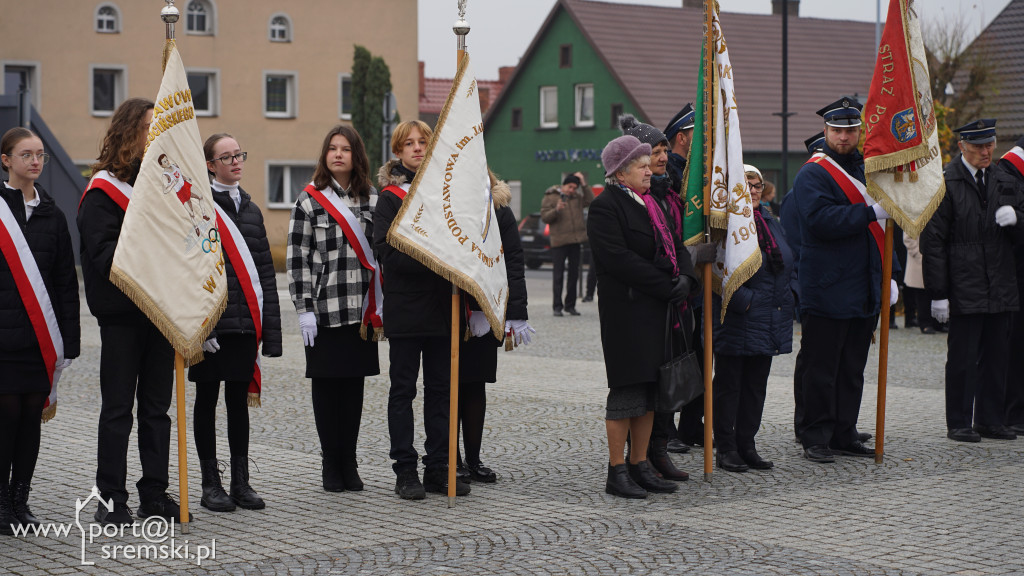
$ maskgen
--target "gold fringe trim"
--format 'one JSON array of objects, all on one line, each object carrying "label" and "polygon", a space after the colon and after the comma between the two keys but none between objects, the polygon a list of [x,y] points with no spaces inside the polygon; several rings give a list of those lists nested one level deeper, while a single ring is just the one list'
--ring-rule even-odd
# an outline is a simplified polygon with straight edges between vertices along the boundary
[{"label": "gold fringe trim", "polygon": [[370,325],[364,323],[360,323],[359,332],[360,337],[365,341],[370,340],[368,341],[377,342],[386,341],[386,337],[384,335],[383,327],[373,328],[372,334],[368,334],[368,332]]},{"label": "gold fringe trim", "polygon": [[713,213],[715,212],[709,214],[709,219],[711,227],[726,230],[728,229],[728,213]]},{"label": "gold fringe trim", "polygon": [[247,403],[248,407],[261,407],[261,397],[259,393],[249,392],[247,398]]},{"label": "gold fringe trim", "polygon": [[760,247],[739,266],[735,270],[730,277],[727,285],[722,288],[722,304],[721,309],[720,322],[724,322],[726,311],[732,296],[737,289],[741,285],[751,278],[761,267],[762,261]]},{"label": "gold fringe trim", "polygon": [[166,70],[166,66],[170,56],[175,47],[175,41],[172,39],[167,39],[163,48],[162,59],[162,71]]},{"label": "gold fringe trim", "polygon": [[916,239],[920,236],[930,219],[943,200],[946,190],[944,178],[940,180],[939,187],[929,203],[922,211],[921,215],[914,221],[901,210],[898,206],[885,192],[881,187],[872,180],[871,174],[866,174],[866,185],[870,196],[880,203],[906,235]]},{"label": "gold fringe trim", "polygon": [[[409,240],[397,234],[396,231],[418,190],[419,185],[431,160],[436,146],[445,124],[458,88],[465,74],[469,60],[468,53],[460,62],[448,96],[433,132],[423,159],[409,190],[389,228],[386,239],[391,246],[415,259],[432,271],[472,296],[479,302],[488,302],[489,298],[472,278],[460,271],[450,268],[448,263]],[[508,302],[506,297],[500,318],[492,318],[484,311],[487,316],[493,332],[498,338],[503,332],[503,322]]]},{"label": "gold fringe trim", "polygon": [[463,341],[469,342],[468,341],[470,340],[471,336],[471,332],[469,327],[467,323],[467,325],[465,329],[463,337]]},{"label": "gold fringe trim", "polygon": [[55,402],[44,408],[42,412],[41,420],[44,424],[54,418],[56,414],[57,402]]},{"label": "gold fringe trim", "polygon": [[510,351],[514,350],[515,346],[514,339],[507,336],[504,339],[504,351]]},{"label": "gold fringe trim", "polygon": [[203,360],[202,344],[207,339],[219,320],[226,307],[227,301],[226,291],[210,315],[206,323],[201,326],[198,332],[187,338],[181,335],[167,316],[152,300],[146,292],[122,270],[115,265],[111,266],[110,281],[116,286],[138,307],[166,338],[172,346],[184,359],[186,368]]},{"label": "gold fringe trim", "polygon": [[926,137],[921,144],[909,149],[899,151],[884,155],[865,158],[865,172],[877,172],[894,169],[900,166],[907,165],[922,159],[931,157]]},{"label": "gold fringe trim", "polygon": [[366,341],[368,336],[367,331],[367,325],[363,323],[360,323],[359,331],[359,335],[362,340]]}]

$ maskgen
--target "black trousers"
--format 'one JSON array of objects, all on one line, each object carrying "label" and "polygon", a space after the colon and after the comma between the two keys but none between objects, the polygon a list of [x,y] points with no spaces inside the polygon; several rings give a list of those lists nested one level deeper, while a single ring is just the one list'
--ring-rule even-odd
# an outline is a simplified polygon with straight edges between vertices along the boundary
[{"label": "black trousers", "polygon": [[804,414],[803,383],[803,376],[805,368],[804,352],[801,348],[797,353],[794,368],[794,431],[797,438],[801,436],[804,426],[803,422]]},{"label": "black trousers", "polygon": [[364,377],[350,377],[348,378],[312,378],[312,403],[317,431],[324,457],[345,462],[355,462],[357,442],[360,428],[364,394]]},{"label": "black trousers", "polygon": [[[220,381],[196,382],[196,393],[193,411],[193,433],[197,454],[200,460],[211,460],[217,458],[216,443],[216,410],[220,393]],[[245,459],[248,455],[249,432],[248,393],[249,381],[224,381],[224,394],[230,455],[232,459]]]},{"label": "black trousers", "polygon": [[563,304],[562,293],[565,276],[566,261],[568,261],[568,276],[564,304],[564,309],[575,309],[577,294],[577,287],[580,262],[581,244],[577,243],[550,248],[553,266],[552,282],[553,294],[553,310],[558,311],[563,310]]},{"label": "black trousers", "polygon": [[1006,382],[1006,412],[1005,425],[1024,426],[1024,312],[1013,313],[1012,332]]},{"label": "black trousers", "polygon": [[104,325],[100,327],[101,345],[100,374],[101,407],[98,432],[98,459],[96,483],[104,499],[110,498],[125,504],[128,498],[126,487],[128,443],[133,424],[133,408],[137,399],[138,447],[143,476],[136,484],[141,502],[153,500],[165,492],[168,486],[168,464],[171,420],[168,414],[172,396],[174,352],[169,343],[154,325],[146,319],[130,324]]},{"label": "black trousers", "polygon": [[720,454],[731,451],[742,451],[755,449],[754,437],[760,428],[766,394],[767,382],[773,358],[769,356],[737,356],[717,354],[715,360],[715,372],[713,382],[713,403],[714,415],[713,422],[715,446]]},{"label": "black trousers", "polygon": [[801,349],[805,359],[802,383],[804,409],[802,443],[805,448],[820,445],[843,447],[856,442],[856,427],[863,392],[864,372],[870,346],[872,333],[877,321],[876,317],[866,318],[834,319],[804,313],[802,327]]},{"label": "black trousers", "polygon": [[1005,397],[1005,385],[1008,357],[1010,349],[1011,313],[951,315],[947,342],[948,350],[946,366],[946,417],[948,429],[970,428],[973,423],[983,426],[999,426],[1004,424],[1006,412]]},{"label": "black trousers", "polygon": [[593,257],[593,250],[588,250],[588,269],[586,279],[586,288],[585,295],[589,298],[593,298],[595,294],[597,282],[597,275]]},{"label": "black trousers", "polygon": [[450,342],[447,336],[437,337],[406,337],[390,338],[390,390],[388,406],[388,423],[391,443],[390,458],[395,461],[392,467],[396,473],[408,470],[416,470],[418,466],[418,454],[413,445],[415,433],[412,403],[417,393],[417,379],[422,355],[424,390],[424,425],[426,434],[423,461],[426,468],[446,466],[448,457],[448,434],[450,370]]}]

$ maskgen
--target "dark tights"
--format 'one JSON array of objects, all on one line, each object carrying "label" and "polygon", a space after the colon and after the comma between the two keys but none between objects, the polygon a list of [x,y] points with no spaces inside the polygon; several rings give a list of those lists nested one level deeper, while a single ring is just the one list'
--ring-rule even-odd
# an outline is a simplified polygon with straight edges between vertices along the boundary
[{"label": "dark tights", "polygon": [[[216,459],[216,410],[220,393],[220,381],[196,382],[196,395],[193,420],[195,444],[200,460]],[[249,431],[249,418],[247,401],[249,382],[229,381],[225,383],[225,402],[227,414],[227,424],[229,445],[231,457],[245,459],[248,455]]]},{"label": "dark tights", "polygon": [[356,461],[356,446],[360,427],[364,390],[364,377],[353,378],[312,378],[312,402],[317,430],[324,455],[336,458],[343,461]]},{"label": "dark tights", "polygon": [[18,482],[31,483],[40,447],[42,411],[47,397],[45,392],[26,394],[0,394],[0,484]]},{"label": "dark tights", "polygon": [[486,408],[486,386],[484,382],[459,382],[459,416],[466,459],[466,464],[475,465],[480,463],[480,455]]}]

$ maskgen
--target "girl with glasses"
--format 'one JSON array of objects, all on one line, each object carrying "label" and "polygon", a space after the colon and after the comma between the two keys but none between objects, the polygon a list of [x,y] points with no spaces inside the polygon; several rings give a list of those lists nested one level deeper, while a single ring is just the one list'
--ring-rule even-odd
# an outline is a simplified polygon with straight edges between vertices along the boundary
[{"label": "girl with glasses", "polygon": [[[257,359],[261,344],[263,357],[279,357],[282,353],[280,314],[274,267],[262,213],[249,195],[240,187],[246,154],[232,135],[220,133],[209,136],[204,145],[213,198],[217,206],[218,232],[223,240],[228,292],[227,307],[204,345],[204,360],[189,369],[189,379],[196,383],[196,397],[193,414],[194,437],[201,467],[203,492],[200,504],[214,512],[232,512],[238,506],[247,509],[264,509],[265,503],[248,483],[249,406],[260,406],[261,381]],[[216,412],[221,380],[224,384],[231,475],[230,494],[223,491],[216,451]]]}]

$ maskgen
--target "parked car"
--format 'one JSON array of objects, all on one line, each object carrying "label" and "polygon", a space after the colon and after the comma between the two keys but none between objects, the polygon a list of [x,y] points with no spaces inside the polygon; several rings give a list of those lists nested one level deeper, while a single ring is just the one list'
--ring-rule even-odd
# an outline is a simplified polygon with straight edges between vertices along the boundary
[{"label": "parked car", "polygon": [[[552,260],[550,252],[550,232],[549,225],[543,222],[539,212],[534,212],[520,220],[519,231],[526,267],[530,269],[538,269],[545,263],[550,263]],[[589,260],[589,244],[585,243],[581,255],[581,266],[585,266]],[[586,211],[583,219],[586,221]]]}]

